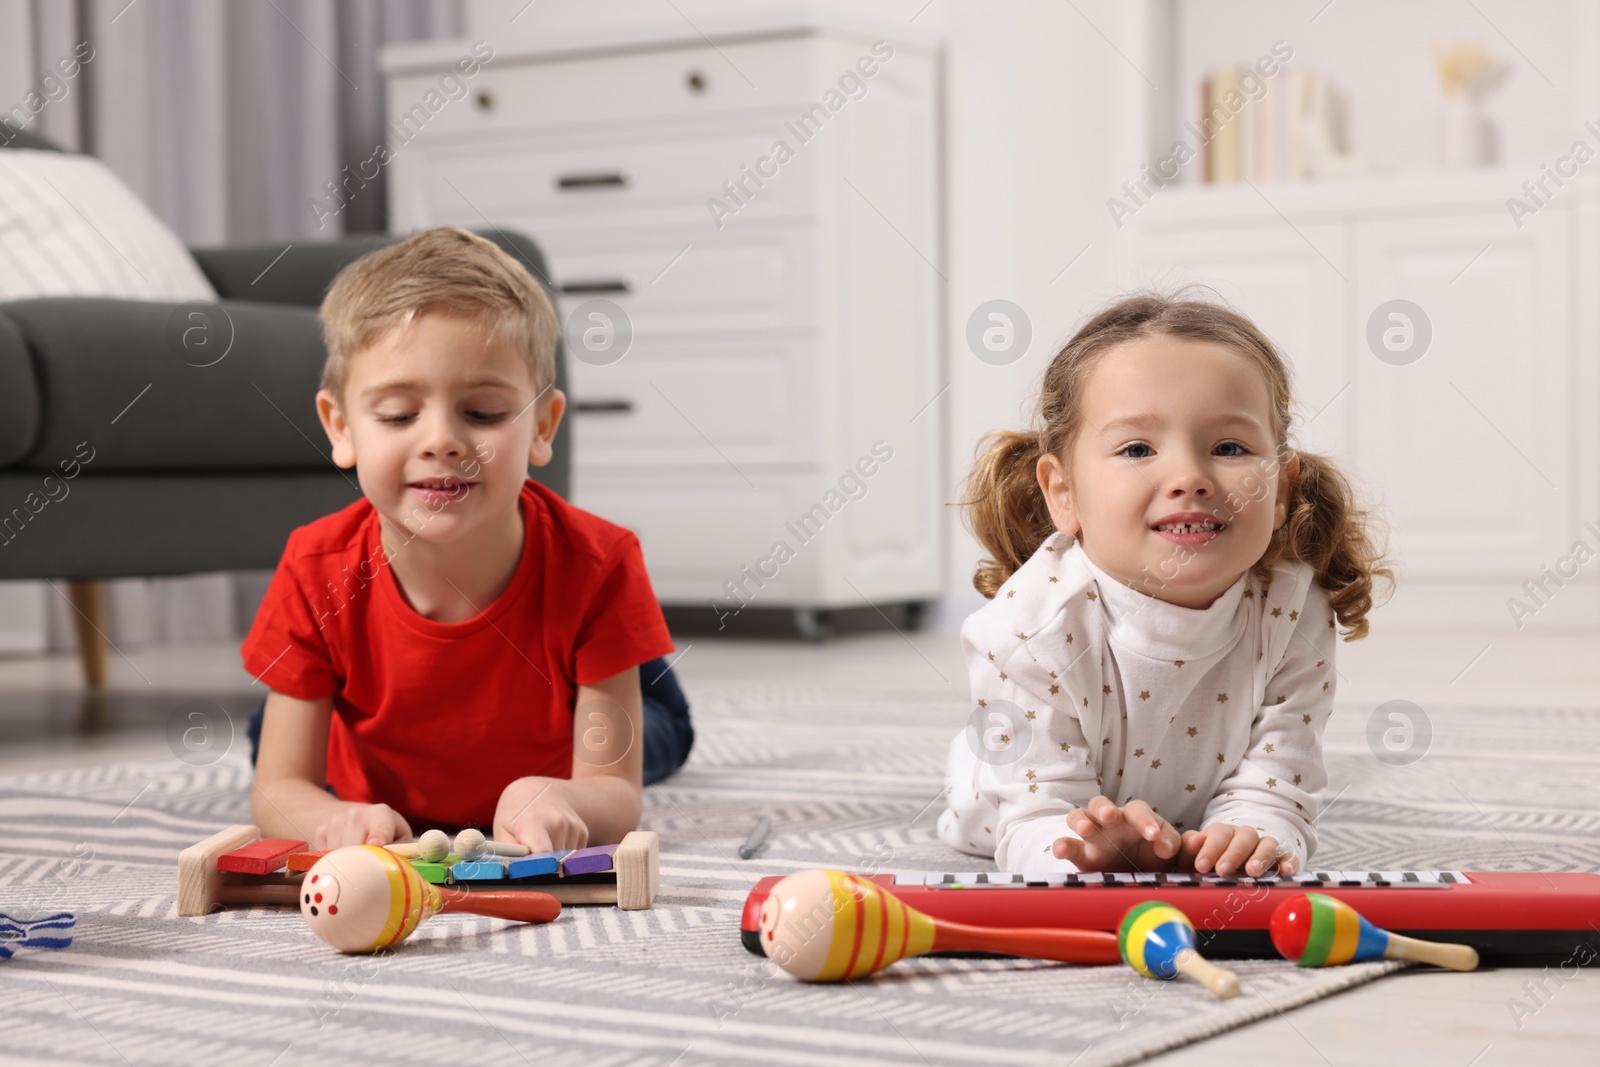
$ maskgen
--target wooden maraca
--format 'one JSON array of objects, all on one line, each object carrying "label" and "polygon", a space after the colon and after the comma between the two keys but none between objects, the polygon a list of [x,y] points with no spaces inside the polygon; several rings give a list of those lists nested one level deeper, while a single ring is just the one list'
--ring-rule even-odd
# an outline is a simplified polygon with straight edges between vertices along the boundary
[{"label": "wooden maraca", "polygon": [[1302,893],[1285,900],[1273,912],[1269,924],[1271,940],[1281,955],[1303,967],[1321,967],[1374,959],[1408,959],[1459,971],[1473,971],[1479,963],[1478,952],[1468,945],[1424,941],[1391,933],[1375,926],[1343,901],[1321,893]]},{"label": "wooden maraca", "polygon": [[1186,915],[1172,905],[1159,901],[1146,901],[1130,909],[1121,922],[1117,939],[1121,958],[1144,976],[1170,980],[1182,974],[1204,985],[1219,999],[1230,999],[1240,992],[1239,980],[1233,972],[1213,964],[1197,953],[1194,927]]},{"label": "wooden maraca", "polygon": [[314,933],[333,947],[346,953],[369,953],[393,947],[410,935],[421,922],[447,907],[456,911],[526,922],[548,922],[560,915],[561,903],[549,894],[522,890],[468,891],[427,883],[408,862],[380,846],[358,845],[336,849],[321,857],[307,872],[302,884],[300,907]]},{"label": "wooden maraca", "polygon": [[979,951],[1086,964],[1116,963],[1118,959],[1116,937],[1107,931],[1067,929],[1020,929],[979,927],[936,919],[910,907],[872,881],[835,870],[814,869],[787,876],[772,886],[761,909],[759,934],[765,954],[786,971],[805,981],[836,981],[869,975],[903,958],[938,951]]}]

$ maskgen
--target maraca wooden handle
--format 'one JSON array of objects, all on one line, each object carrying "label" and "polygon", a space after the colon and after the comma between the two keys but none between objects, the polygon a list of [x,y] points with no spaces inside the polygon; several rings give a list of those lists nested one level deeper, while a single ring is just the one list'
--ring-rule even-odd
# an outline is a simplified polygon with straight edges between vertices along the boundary
[{"label": "maraca wooden handle", "polygon": [[1384,958],[1412,960],[1462,972],[1475,970],[1479,963],[1478,953],[1469,945],[1423,941],[1390,932]]},{"label": "maraca wooden handle", "polygon": [[940,921],[936,928],[933,950],[996,952],[1025,957],[1084,964],[1115,964],[1121,962],[1116,934],[1107,931],[1045,928],[994,928]]},{"label": "maraca wooden handle", "polygon": [[543,892],[515,890],[470,891],[441,886],[438,890],[444,902],[442,909],[526,922],[549,922],[558,917],[561,911],[561,903],[556,897]]},{"label": "maraca wooden handle", "polygon": [[1211,963],[1194,950],[1186,948],[1179,951],[1174,960],[1174,965],[1179,972],[1205,986],[1219,999],[1229,999],[1238,995],[1240,988],[1238,977],[1231,971]]}]

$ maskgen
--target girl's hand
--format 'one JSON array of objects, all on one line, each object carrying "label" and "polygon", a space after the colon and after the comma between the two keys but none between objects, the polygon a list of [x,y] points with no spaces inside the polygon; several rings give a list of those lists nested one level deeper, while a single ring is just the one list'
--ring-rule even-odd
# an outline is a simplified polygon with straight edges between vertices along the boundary
[{"label": "girl's hand", "polygon": [[566,780],[536,776],[531,776],[514,780],[502,793],[494,818],[493,835],[495,840],[524,844],[534,853],[585,848],[590,835],[587,825],[568,800],[565,792]]},{"label": "girl's hand", "polygon": [[411,832],[407,822],[388,805],[352,803],[322,823],[313,834],[312,849],[318,851],[346,846],[363,844],[382,845],[411,838]]},{"label": "girl's hand", "polygon": [[1168,871],[1173,869],[1183,841],[1176,830],[1142,801],[1133,799],[1120,809],[1109,797],[1101,795],[1067,815],[1068,825],[1080,838],[1062,837],[1054,842],[1052,852],[1058,858],[1070,861],[1081,871]]},{"label": "girl's hand", "polygon": [[1241,867],[1248,876],[1256,877],[1268,873],[1276,866],[1279,874],[1286,877],[1296,873],[1296,862],[1293,856],[1279,851],[1275,838],[1261,835],[1253,828],[1217,822],[1201,830],[1186,831],[1182,838],[1181,869],[1204,873],[1212,870],[1224,877],[1237,873]]}]

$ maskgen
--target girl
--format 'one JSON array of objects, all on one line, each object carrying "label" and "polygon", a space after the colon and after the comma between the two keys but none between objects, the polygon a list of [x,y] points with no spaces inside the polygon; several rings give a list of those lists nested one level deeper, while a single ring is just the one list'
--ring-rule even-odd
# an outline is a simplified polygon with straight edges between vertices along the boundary
[{"label": "girl", "polygon": [[990,600],[961,629],[975,707],[972,722],[951,744],[940,836],[951,847],[993,857],[1000,870],[1175,870],[1291,874],[1303,868],[1316,846],[1314,825],[1326,783],[1320,739],[1334,700],[1336,623],[1349,641],[1366,636],[1374,576],[1394,577],[1369,539],[1369,513],[1356,509],[1348,483],[1328,458],[1289,449],[1291,375],[1273,344],[1244,316],[1207,302],[1137,293],[1099,312],[1056,354],[1044,376],[1038,431],[991,434],[968,481],[968,519],[990,557],[978,567],[973,584]]}]

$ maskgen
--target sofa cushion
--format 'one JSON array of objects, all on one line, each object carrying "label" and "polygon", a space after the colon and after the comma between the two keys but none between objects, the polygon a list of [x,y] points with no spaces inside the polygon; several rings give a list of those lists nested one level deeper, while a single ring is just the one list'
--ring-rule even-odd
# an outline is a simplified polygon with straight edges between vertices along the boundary
[{"label": "sofa cushion", "polygon": [[10,436],[32,440],[22,457],[10,457],[19,468],[46,471],[90,449],[92,472],[211,470],[336,470],[313,403],[325,355],[314,310],[239,302],[173,304],[76,298],[46,298],[7,303],[0,314],[0,390],[16,380],[18,396],[29,394],[33,413],[27,429],[6,427],[3,414],[13,406],[25,414],[30,403],[8,395],[0,400],[0,463]]},{"label": "sofa cushion", "polygon": [[0,301],[46,296],[88,296],[160,301],[216,300],[217,294],[182,243],[103,162],[92,157],[46,150],[14,148],[0,153]]},{"label": "sofa cushion", "polygon": [[14,323],[0,314],[0,469],[9,466],[28,454],[34,447],[39,432],[40,394],[26,340]]}]

